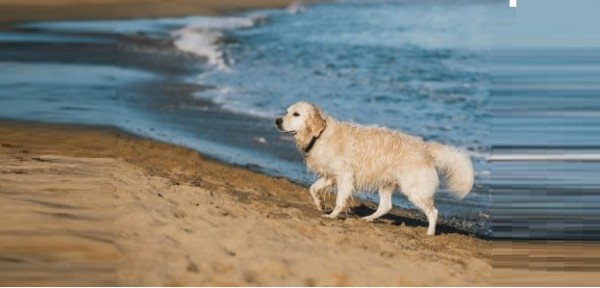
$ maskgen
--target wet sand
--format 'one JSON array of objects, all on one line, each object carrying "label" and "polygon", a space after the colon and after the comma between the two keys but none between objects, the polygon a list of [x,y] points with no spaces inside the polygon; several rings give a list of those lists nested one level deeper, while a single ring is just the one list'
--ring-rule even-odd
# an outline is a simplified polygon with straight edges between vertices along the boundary
[{"label": "wet sand", "polygon": [[[192,15],[216,15],[235,10],[270,7],[277,8],[285,7],[294,1],[288,0],[221,0],[217,1],[205,0],[87,0],[83,1],[61,0],[0,0],[0,24],[36,20],[36,21],[59,20],[106,19],[145,18],[168,17],[178,17]],[[304,4],[317,1],[303,0]]]},{"label": "wet sand", "polygon": [[1,122],[0,173],[0,285],[339,285],[487,285],[491,284],[490,243],[441,226],[436,237],[426,237],[426,224],[398,210],[376,223],[366,223],[357,218],[374,212],[372,204],[355,201],[345,219],[333,220],[321,218],[305,188],[283,179],[277,179],[205,159],[197,153],[183,148],[142,139],[108,128]]}]

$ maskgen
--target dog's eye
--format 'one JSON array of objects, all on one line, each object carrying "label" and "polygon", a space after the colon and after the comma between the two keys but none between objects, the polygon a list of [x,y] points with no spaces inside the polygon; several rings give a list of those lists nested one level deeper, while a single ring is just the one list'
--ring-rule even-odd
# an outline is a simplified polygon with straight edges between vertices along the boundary
[{"label": "dog's eye", "polygon": [[296,117],[300,116],[300,114],[296,112],[292,114],[294,115],[292,116]]}]

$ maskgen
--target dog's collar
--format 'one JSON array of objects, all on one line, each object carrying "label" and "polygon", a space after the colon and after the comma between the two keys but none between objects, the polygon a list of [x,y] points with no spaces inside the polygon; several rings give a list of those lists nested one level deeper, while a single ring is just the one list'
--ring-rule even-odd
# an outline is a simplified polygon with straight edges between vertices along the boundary
[{"label": "dog's collar", "polygon": [[325,126],[319,134],[320,135],[314,136],[313,136],[307,146],[303,149],[304,155],[306,158],[312,149],[317,141],[323,133],[324,131],[327,127],[327,123],[325,123]]}]

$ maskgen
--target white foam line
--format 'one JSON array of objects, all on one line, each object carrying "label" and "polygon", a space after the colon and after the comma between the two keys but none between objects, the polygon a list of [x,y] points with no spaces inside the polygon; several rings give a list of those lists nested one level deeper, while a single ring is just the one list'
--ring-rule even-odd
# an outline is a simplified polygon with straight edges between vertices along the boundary
[{"label": "white foam line", "polygon": [[222,69],[226,69],[227,67],[226,61],[224,60],[221,45],[221,40],[223,36],[222,32],[187,26],[179,30],[173,32],[172,34],[175,38],[174,44],[179,50],[206,58],[208,63]]},{"label": "white foam line", "polygon": [[492,155],[487,158],[488,161],[600,161],[600,154],[573,154],[565,155],[567,154],[547,155],[515,154],[511,154],[509,155]]},{"label": "white foam line", "polygon": [[206,58],[208,63],[222,70],[228,70],[227,60],[225,59],[222,46],[223,31],[232,29],[252,27],[259,18],[227,17],[194,17],[193,22],[182,28],[171,33],[174,38],[174,44],[179,50]]}]

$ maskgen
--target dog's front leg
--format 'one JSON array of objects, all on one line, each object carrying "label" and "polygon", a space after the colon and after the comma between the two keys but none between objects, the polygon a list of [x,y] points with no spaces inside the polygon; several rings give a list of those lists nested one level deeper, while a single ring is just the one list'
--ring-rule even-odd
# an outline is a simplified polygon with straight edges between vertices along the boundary
[{"label": "dog's front leg", "polygon": [[353,190],[353,177],[350,175],[344,175],[336,179],[338,191],[336,197],[336,205],[333,211],[329,214],[322,215],[325,217],[335,219],[345,208],[347,200],[352,194]]},{"label": "dog's front leg", "polygon": [[321,200],[320,194],[324,191],[322,190],[330,188],[333,184],[333,180],[330,179],[325,177],[323,177],[319,179],[310,187],[310,193],[319,211],[323,211],[324,210],[324,206]]}]

